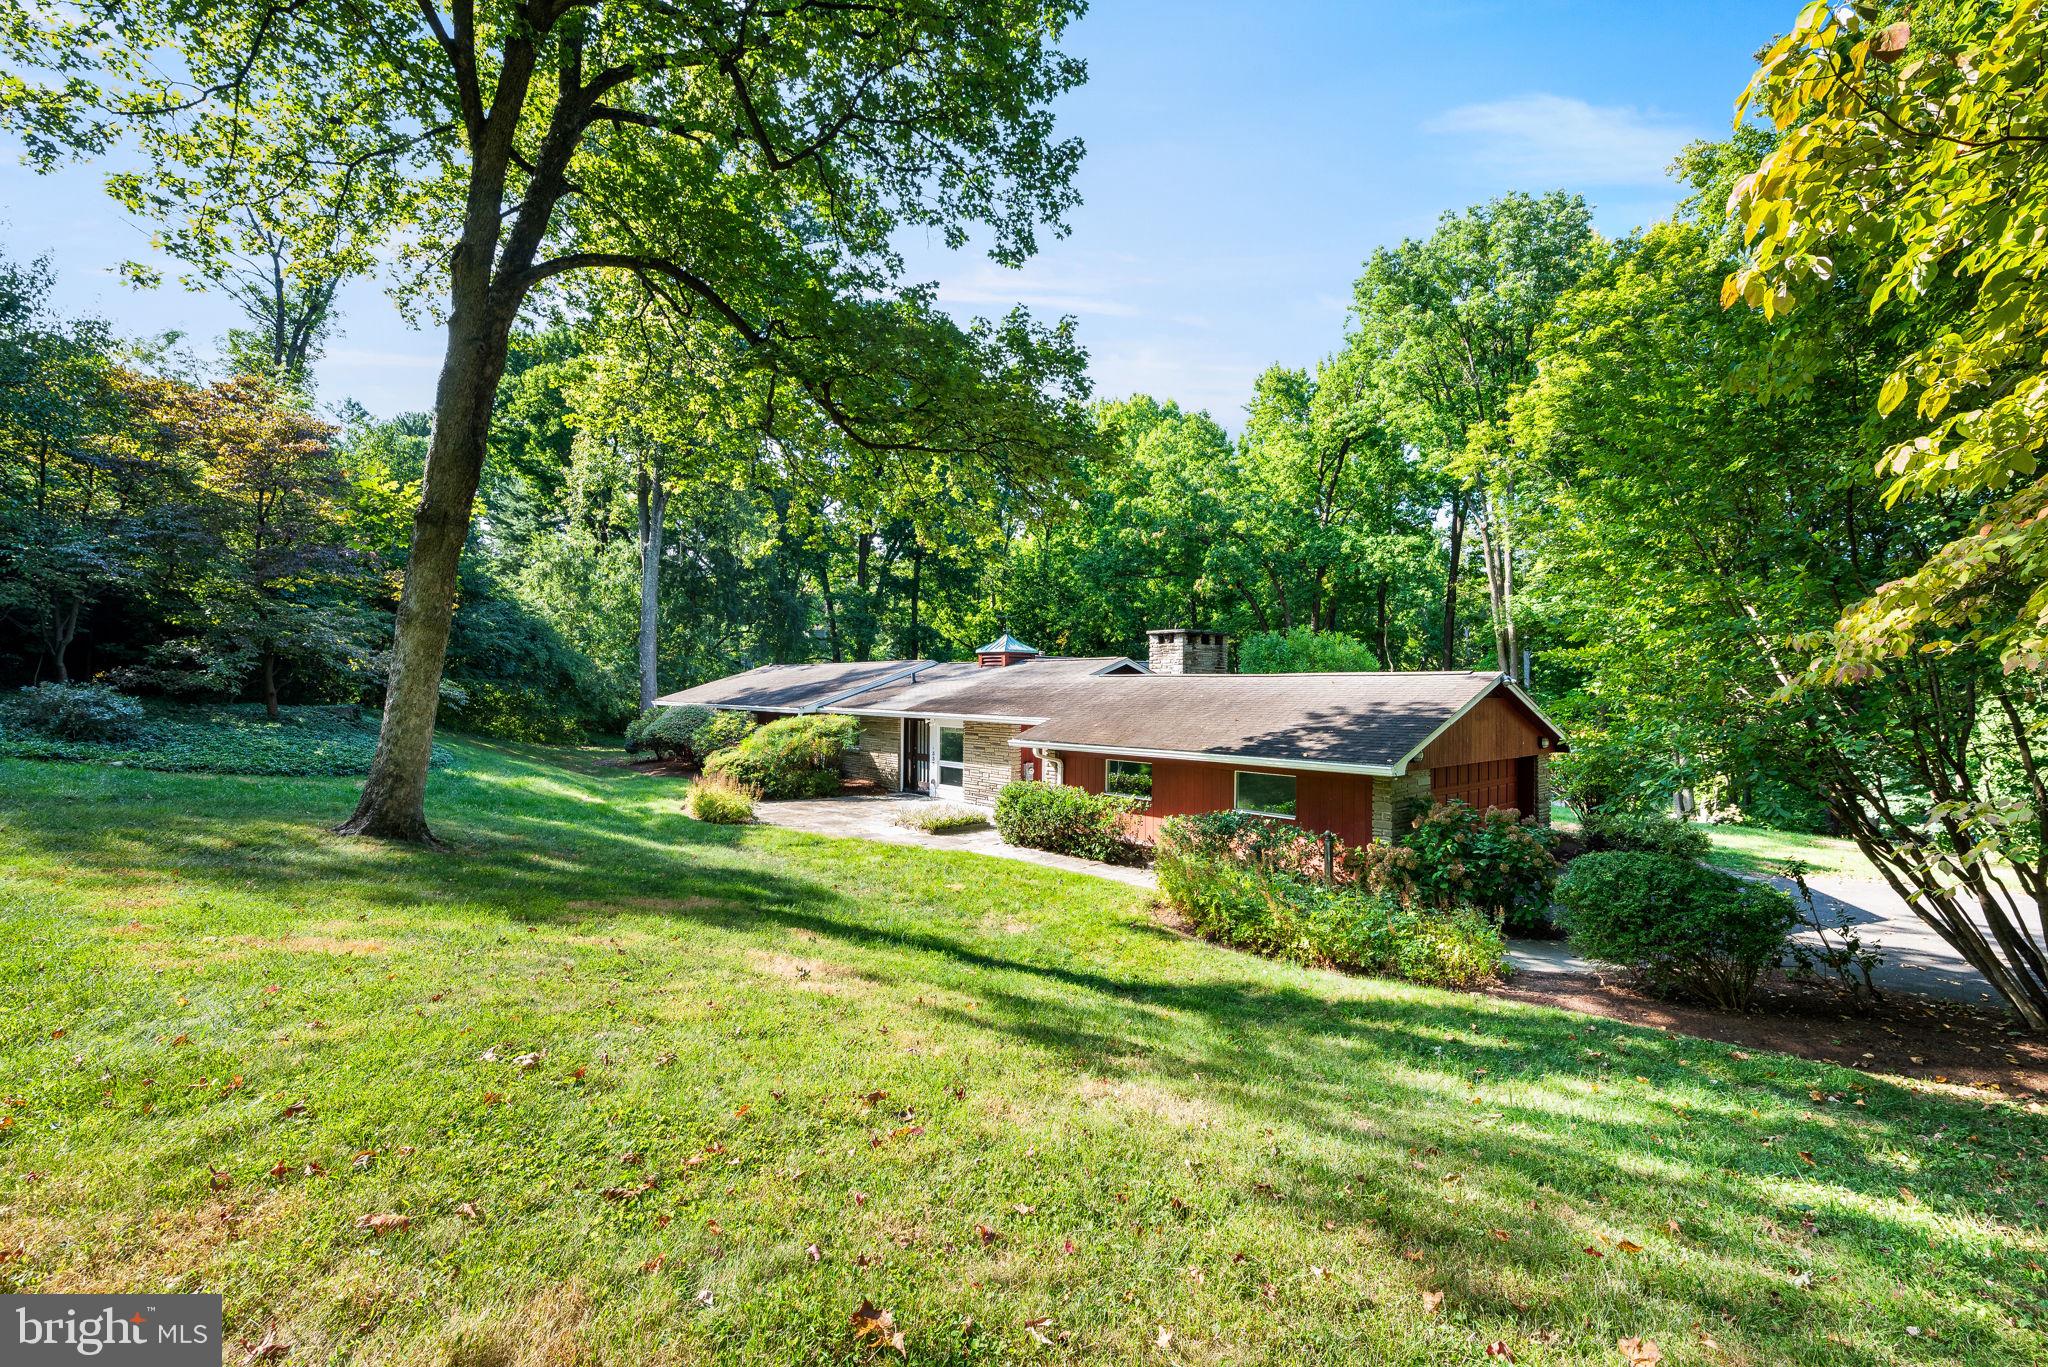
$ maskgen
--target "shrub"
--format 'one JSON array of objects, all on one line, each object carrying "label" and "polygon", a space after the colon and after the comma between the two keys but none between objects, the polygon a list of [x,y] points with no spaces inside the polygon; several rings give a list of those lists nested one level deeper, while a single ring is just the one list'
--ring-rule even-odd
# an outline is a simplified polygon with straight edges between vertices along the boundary
[{"label": "shrub", "polygon": [[757,725],[747,713],[720,709],[691,733],[689,742],[691,751],[700,762],[721,751],[738,745],[757,729]]},{"label": "shrub", "polygon": [[908,807],[895,818],[896,824],[934,834],[950,833],[984,827],[989,824],[988,814],[978,809],[950,803],[926,803],[920,802]]},{"label": "shrub", "polygon": [[1588,852],[1613,851],[1653,853],[1691,860],[1703,859],[1710,851],[1711,843],[1705,830],[1698,825],[1661,812],[1641,812],[1597,810],[1584,814],[1581,820],[1581,841]]},{"label": "shrub", "polygon": [[1746,1009],[1760,975],[1778,962],[1796,915],[1791,898],[1778,889],[1667,855],[1613,851],[1584,855],[1573,861],[1556,887],[1566,930],[1574,947],[1590,958],[1626,966],[1652,991],[1702,997],[1727,1009]]},{"label": "shrub", "polygon": [[1403,858],[1380,854],[1381,890],[1443,910],[1469,905],[1491,916],[1511,933],[1539,931],[1548,927],[1547,909],[1557,866],[1549,851],[1549,829],[1519,819],[1512,812],[1494,809],[1482,813],[1459,801],[1435,806],[1417,821],[1400,843],[1413,857]]},{"label": "shrub", "polygon": [[753,802],[748,794],[735,786],[715,780],[704,779],[692,784],[688,797],[688,813],[696,819],[707,823],[729,825],[746,824],[753,820]]},{"label": "shrub", "polygon": [[1143,848],[1128,836],[1125,819],[1135,804],[1133,799],[1115,795],[1095,795],[1077,787],[1057,786],[1040,782],[1017,782],[1006,785],[999,793],[995,813],[995,824],[1005,842],[1110,863],[1138,863],[1144,856]]},{"label": "shrub", "polygon": [[841,785],[839,766],[842,754],[854,745],[859,724],[853,717],[821,714],[783,718],[751,732],[737,744],[714,754],[703,764],[705,777],[724,780],[758,798],[779,799],[824,796],[837,792]]},{"label": "shrub", "polygon": [[1359,882],[1328,884],[1269,866],[1243,862],[1215,846],[1220,824],[1201,817],[1176,817],[1165,823],[1156,848],[1160,891],[1204,938],[1292,961],[1393,975],[1439,986],[1472,987],[1498,979],[1505,964],[1505,947],[1495,926],[1470,910],[1443,911],[1404,904]]},{"label": "shrub", "polygon": [[48,682],[19,690],[7,707],[7,719],[18,728],[52,739],[99,742],[111,742],[134,738],[144,725],[144,710],[139,702],[104,684]]}]

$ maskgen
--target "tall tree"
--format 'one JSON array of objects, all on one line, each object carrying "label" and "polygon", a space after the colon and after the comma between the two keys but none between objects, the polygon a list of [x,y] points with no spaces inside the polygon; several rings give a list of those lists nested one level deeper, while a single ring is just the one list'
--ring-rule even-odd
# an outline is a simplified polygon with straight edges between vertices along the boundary
[{"label": "tall tree", "polygon": [[1581,197],[1553,192],[1540,197],[1515,193],[1442,218],[1433,236],[1374,251],[1355,287],[1352,345],[1395,401],[1392,417],[1402,436],[1454,477],[1446,519],[1448,550],[1443,606],[1442,667],[1455,668],[1459,580],[1468,520],[1476,508],[1491,610],[1496,666],[1510,670],[1517,655],[1512,584],[1515,544],[1507,499],[1485,463],[1466,460],[1476,429],[1499,431],[1506,423],[1509,404],[1533,374],[1531,358],[1537,329],[1550,320],[1557,299],[1583,275],[1595,245],[1588,208]]},{"label": "tall tree", "polygon": [[[460,559],[486,450],[493,399],[519,309],[538,286],[574,271],[618,270],[732,330],[785,402],[809,402],[862,443],[940,449],[1029,483],[1035,455],[1068,439],[1050,398],[1016,382],[1048,359],[1035,339],[1022,357],[1000,353],[1011,332],[930,352],[938,329],[870,305],[897,282],[889,235],[904,224],[934,228],[956,245],[985,225],[999,261],[1019,262],[1071,204],[1079,145],[1054,139],[1047,103],[1084,76],[1055,46],[1077,0],[950,0],[946,3],[733,5],[705,0],[644,0],[600,6],[564,0],[424,0],[415,8],[320,0],[285,7],[257,0],[194,8],[171,0],[14,11],[0,28],[8,54],[59,78],[0,88],[0,113],[44,160],[132,133],[152,160],[230,180],[260,156],[268,122],[342,121],[391,172],[390,225],[418,224],[412,261],[441,285],[447,320],[432,447],[406,567],[378,756],[347,831],[427,841],[424,786]],[[871,365],[884,323],[909,321],[918,341]],[[173,196],[164,214],[188,218],[191,202]]]}]

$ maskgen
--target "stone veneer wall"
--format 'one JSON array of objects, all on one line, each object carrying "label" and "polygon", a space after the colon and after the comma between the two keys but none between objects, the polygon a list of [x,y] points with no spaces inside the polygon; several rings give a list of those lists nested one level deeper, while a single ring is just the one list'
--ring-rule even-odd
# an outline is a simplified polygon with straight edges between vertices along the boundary
[{"label": "stone veneer wall", "polygon": [[1015,725],[973,722],[963,724],[964,760],[964,799],[974,805],[992,807],[1002,787],[1021,777],[1021,752],[1007,744],[1022,728]]},{"label": "stone veneer wall", "polygon": [[1408,774],[1397,778],[1377,777],[1373,779],[1372,806],[1373,840],[1388,843],[1399,833],[1406,830],[1408,823],[1419,810],[1426,810],[1430,800],[1430,772],[1426,769],[1412,769]]},{"label": "stone veneer wall", "polygon": [[1553,799],[1553,785],[1551,771],[1551,756],[1539,753],[1534,760],[1535,778],[1534,817],[1538,825],[1547,826],[1551,824],[1551,810]]},{"label": "stone veneer wall", "polygon": [[846,778],[874,782],[890,792],[900,787],[900,753],[901,719],[880,717],[860,717],[855,749],[846,752],[842,758],[841,771]]}]

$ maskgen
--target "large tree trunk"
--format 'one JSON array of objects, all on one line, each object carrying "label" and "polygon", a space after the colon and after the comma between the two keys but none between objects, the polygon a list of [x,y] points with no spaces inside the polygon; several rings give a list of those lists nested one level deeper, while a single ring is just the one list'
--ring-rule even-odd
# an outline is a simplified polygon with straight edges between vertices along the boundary
[{"label": "large tree trunk", "polygon": [[[496,388],[507,360],[508,338],[517,302],[497,299],[488,284],[492,240],[476,245],[481,259],[457,263],[455,301],[437,394],[435,421],[397,617],[386,699],[377,751],[355,813],[338,832],[432,844],[424,812],[424,793],[461,557],[482,467]],[[465,242],[458,259],[473,249]]]},{"label": "large tree trunk", "polygon": [[1377,582],[1375,598],[1375,631],[1374,646],[1379,668],[1383,671],[1390,671],[1394,668],[1390,642],[1390,630],[1388,609],[1389,585],[1384,577]]},{"label": "large tree trunk", "polygon": [[1490,495],[1484,495],[1481,527],[1482,560],[1486,576],[1497,666],[1503,673],[1516,674],[1518,647],[1512,614],[1512,547],[1510,530],[1499,515],[1497,506]]},{"label": "large tree trunk", "polygon": [[663,551],[665,511],[670,495],[657,471],[643,464],[638,477],[638,539],[641,558],[641,593],[638,640],[640,707],[642,713],[649,709],[658,693],[657,666],[659,588],[659,569]]},{"label": "large tree trunk", "polygon": [[1461,489],[1452,499],[1449,529],[1447,570],[1442,619],[1442,668],[1448,671],[1455,668],[1457,624],[1457,593],[1462,560],[1466,510],[1466,496]]}]

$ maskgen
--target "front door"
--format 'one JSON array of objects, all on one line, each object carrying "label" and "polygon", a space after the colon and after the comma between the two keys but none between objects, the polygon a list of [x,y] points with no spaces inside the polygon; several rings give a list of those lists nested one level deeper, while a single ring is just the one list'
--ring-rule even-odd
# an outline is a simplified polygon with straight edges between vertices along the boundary
[{"label": "front door", "polygon": [[961,725],[939,723],[937,727],[937,760],[935,792],[938,796],[955,800],[964,800],[964,733]]},{"label": "front door", "polygon": [[926,720],[906,717],[902,723],[902,791],[925,793],[931,792],[931,742],[932,724]]}]

